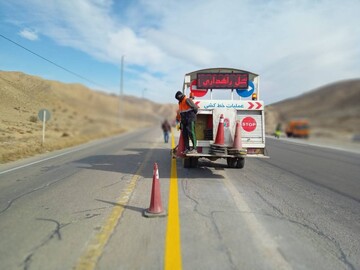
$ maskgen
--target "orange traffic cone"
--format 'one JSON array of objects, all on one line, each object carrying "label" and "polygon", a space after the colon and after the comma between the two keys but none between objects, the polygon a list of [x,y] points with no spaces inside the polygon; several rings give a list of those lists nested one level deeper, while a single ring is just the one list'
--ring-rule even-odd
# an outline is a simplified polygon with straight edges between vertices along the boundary
[{"label": "orange traffic cone", "polygon": [[144,216],[149,217],[153,217],[166,216],[166,214],[162,207],[161,196],[160,187],[159,176],[158,167],[157,163],[154,163],[153,177],[152,190],[150,203],[150,207],[144,211]]},{"label": "orange traffic cone", "polygon": [[182,134],[182,131],[180,131],[180,135],[178,144],[176,154],[177,157],[183,157],[186,156],[182,153],[185,151],[185,146]]},{"label": "orange traffic cone", "polygon": [[240,150],[242,149],[242,145],[241,130],[241,124],[239,120],[236,123],[235,135],[234,138],[233,149]]},{"label": "orange traffic cone", "polygon": [[224,118],[223,114],[221,114],[220,119],[218,126],[216,137],[214,144],[219,145],[224,145]]}]

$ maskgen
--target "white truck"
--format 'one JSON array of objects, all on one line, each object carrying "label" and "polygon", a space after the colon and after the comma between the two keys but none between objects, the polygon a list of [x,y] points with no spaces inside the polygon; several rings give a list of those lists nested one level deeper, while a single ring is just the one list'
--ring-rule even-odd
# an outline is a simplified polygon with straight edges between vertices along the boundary
[{"label": "white truck", "polygon": [[[195,71],[185,74],[182,92],[188,97],[191,95],[195,97],[194,102],[199,108],[195,125],[195,131],[197,139],[197,153],[183,155],[178,152],[177,156],[183,158],[183,166],[187,168],[198,167],[198,158],[205,158],[214,161],[220,158],[226,158],[228,167],[235,168],[243,168],[245,164],[245,157],[266,157],[265,142],[264,102],[259,99],[260,95],[259,88],[259,75],[248,71],[231,68],[209,68]],[[240,135],[241,146],[241,150],[237,151],[230,151],[233,150],[235,134],[237,142]],[[223,133],[223,145],[218,145],[216,141],[218,129]],[[242,133],[236,135],[236,129]],[[172,152],[176,154],[176,147]]]}]

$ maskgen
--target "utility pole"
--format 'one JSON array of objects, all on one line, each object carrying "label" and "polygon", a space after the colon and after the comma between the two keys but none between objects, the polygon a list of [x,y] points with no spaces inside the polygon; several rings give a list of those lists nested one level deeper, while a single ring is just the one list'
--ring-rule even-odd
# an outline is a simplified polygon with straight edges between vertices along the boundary
[{"label": "utility pole", "polygon": [[[144,88],[142,91],[142,98],[144,101],[145,97],[145,91],[147,91],[147,88]],[[146,120],[146,114],[142,114],[142,120],[145,124]]]},{"label": "utility pole", "polygon": [[147,88],[144,88],[142,92],[142,99],[146,98],[145,97],[145,93],[147,90]]},{"label": "utility pole", "polygon": [[123,78],[124,60],[124,55],[122,55],[121,59],[121,63],[120,80],[120,86],[119,103],[119,124],[121,127],[122,123],[122,120],[124,112],[124,111],[122,107],[123,103]]}]

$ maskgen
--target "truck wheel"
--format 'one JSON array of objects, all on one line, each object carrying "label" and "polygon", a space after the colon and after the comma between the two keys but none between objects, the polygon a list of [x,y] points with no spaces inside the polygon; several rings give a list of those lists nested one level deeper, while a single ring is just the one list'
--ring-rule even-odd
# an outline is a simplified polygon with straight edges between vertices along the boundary
[{"label": "truck wheel", "polygon": [[192,157],[190,158],[191,168],[197,168],[198,166],[198,158],[196,157]]},{"label": "truck wheel", "polygon": [[183,158],[183,167],[186,168],[191,168],[191,158]]},{"label": "truck wheel", "polygon": [[237,158],[227,158],[227,164],[229,168],[236,168],[237,164]]},{"label": "truck wheel", "polygon": [[244,167],[245,163],[245,158],[238,158],[237,160],[236,167],[242,169]]},{"label": "truck wheel", "polygon": [[196,157],[187,157],[189,158],[184,158],[183,161],[183,167],[186,168],[196,168],[198,165],[198,158]]}]

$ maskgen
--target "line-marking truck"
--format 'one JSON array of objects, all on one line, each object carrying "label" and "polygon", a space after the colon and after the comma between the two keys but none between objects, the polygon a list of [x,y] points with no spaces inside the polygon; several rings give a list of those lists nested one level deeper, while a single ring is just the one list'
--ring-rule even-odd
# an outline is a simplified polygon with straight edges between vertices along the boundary
[{"label": "line-marking truck", "polygon": [[[188,168],[197,167],[199,158],[206,158],[212,161],[222,158],[227,159],[227,165],[231,168],[243,168],[245,164],[245,157],[267,157],[265,149],[265,143],[264,102],[260,100],[259,81],[259,75],[248,71],[231,68],[210,68],[195,71],[185,74],[182,91],[188,98],[192,92],[194,97],[194,102],[198,107],[197,119],[195,123],[195,131],[197,139],[197,153],[181,155],[177,155],[183,158],[183,167]],[[224,140],[224,144],[219,146],[215,144],[215,140],[218,130],[219,123],[225,127],[219,129],[223,132]],[[241,136],[241,150],[233,152],[232,150],[235,136]],[[237,126],[240,126],[240,134],[235,134]],[[176,155],[176,147],[172,153]]]}]

